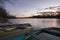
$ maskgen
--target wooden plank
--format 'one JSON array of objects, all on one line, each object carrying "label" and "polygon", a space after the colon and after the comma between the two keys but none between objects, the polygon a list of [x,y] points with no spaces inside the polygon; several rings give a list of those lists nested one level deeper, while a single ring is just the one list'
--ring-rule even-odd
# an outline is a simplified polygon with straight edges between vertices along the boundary
[{"label": "wooden plank", "polygon": [[37,39],[38,40],[47,40],[47,39],[39,35],[34,34],[30,33],[28,33],[29,35]]}]

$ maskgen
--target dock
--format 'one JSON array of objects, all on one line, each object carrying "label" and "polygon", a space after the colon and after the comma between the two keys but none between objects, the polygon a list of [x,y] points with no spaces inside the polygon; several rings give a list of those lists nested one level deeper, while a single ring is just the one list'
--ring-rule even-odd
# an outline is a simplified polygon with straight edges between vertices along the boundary
[{"label": "dock", "polygon": [[53,35],[60,37],[60,28],[56,28],[54,27],[52,28],[46,28],[42,29],[42,33],[43,32]]},{"label": "dock", "polygon": [[36,38],[38,40],[47,40],[47,39],[40,35],[33,34],[29,32],[27,33],[34,38]]}]

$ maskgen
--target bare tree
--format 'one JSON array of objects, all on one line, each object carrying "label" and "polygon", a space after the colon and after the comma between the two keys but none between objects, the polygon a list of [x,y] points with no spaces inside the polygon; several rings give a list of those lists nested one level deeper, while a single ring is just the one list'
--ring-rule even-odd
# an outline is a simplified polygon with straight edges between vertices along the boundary
[{"label": "bare tree", "polygon": [[7,10],[6,10],[4,5],[6,2],[10,2],[11,4],[11,0],[0,0],[0,21],[4,21],[7,20],[8,15]]}]

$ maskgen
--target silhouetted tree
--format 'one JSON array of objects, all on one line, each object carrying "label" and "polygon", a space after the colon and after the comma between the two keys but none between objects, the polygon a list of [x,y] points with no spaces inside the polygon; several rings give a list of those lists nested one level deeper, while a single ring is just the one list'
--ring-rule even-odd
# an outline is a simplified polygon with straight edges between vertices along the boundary
[{"label": "silhouetted tree", "polygon": [[6,21],[9,15],[8,15],[7,11],[4,6],[4,5],[6,2],[10,2],[10,0],[0,0],[0,21]]},{"label": "silhouetted tree", "polygon": [[8,13],[7,12],[4,8],[0,8],[0,17],[7,18],[8,17]]}]

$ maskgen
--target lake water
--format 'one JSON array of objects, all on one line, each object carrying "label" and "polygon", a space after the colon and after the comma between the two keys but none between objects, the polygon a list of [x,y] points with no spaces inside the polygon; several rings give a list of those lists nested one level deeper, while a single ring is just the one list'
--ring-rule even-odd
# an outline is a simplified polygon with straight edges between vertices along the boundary
[{"label": "lake water", "polygon": [[[47,19],[43,18],[45,19],[41,18],[42,19],[38,18],[29,18],[25,19],[9,19],[9,22],[13,22],[11,23],[15,24],[19,23],[18,24],[30,23],[35,30],[43,28],[54,27],[56,27],[60,28],[60,19],[53,19],[53,18],[51,19]],[[45,33],[42,33],[38,35],[42,36],[48,40],[60,40],[60,37],[59,37]],[[12,40],[20,40],[21,39],[22,40],[26,37],[25,34],[23,35],[19,35],[9,38]],[[30,38],[30,40],[31,40],[31,39]]]},{"label": "lake water", "polygon": [[15,24],[15,23],[22,24],[26,23],[30,23],[34,29],[38,29],[50,27],[60,27],[60,19],[54,19],[52,18],[50,19],[46,18],[48,19],[43,18],[45,19],[41,18],[42,19],[38,18],[29,18],[25,19],[9,19],[9,22],[11,22]]}]

